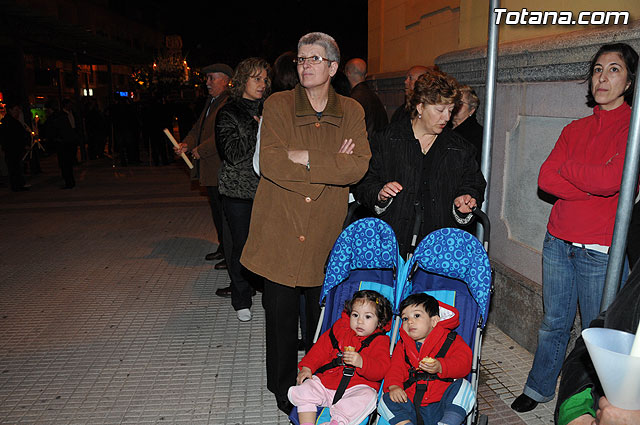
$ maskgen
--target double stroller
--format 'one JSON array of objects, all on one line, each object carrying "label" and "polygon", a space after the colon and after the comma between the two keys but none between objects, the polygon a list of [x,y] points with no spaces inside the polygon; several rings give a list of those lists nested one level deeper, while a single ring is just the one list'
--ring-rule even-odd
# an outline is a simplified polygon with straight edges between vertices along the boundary
[{"label": "double stroller", "polygon": [[[364,218],[349,225],[336,240],[328,261],[321,297],[324,303],[314,341],[324,332],[328,330],[341,315],[345,301],[350,299],[356,291],[368,289],[377,291],[391,301],[394,316],[390,333],[391,343],[390,355],[398,339],[401,322],[398,307],[403,299],[412,294],[424,292],[445,303],[456,307],[460,313],[460,326],[455,330],[473,350],[473,361],[471,373],[466,377],[477,394],[479,364],[482,332],[486,324],[492,285],[490,263],[484,247],[474,236],[460,229],[446,228],[431,233],[420,242],[411,257],[406,261],[400,256],[394,231],[384,222],[376,218]],[[477,404],[468,416],[466,424],[487,424],[487,417],[479,414]],[[388,421],[374,413],[361,424],[387,425]],[[319,408],[316,423],[321,424],[330,421],[329,408]],[[294,408],[289,418],[293,424],[298,424],[297,409]],[[382,387],[378,398],[382,395]]]}]

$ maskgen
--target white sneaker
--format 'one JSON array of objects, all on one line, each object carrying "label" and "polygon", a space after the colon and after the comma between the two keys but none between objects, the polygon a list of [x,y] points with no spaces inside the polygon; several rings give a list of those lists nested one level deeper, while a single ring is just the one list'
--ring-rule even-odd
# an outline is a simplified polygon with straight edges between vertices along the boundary
[{"label": "white sneaker", "polygon": [[239,321],[244,322],[250,321],[252,318],[252,314],[250,310],[251,309],[246,308],[245,309],[241,309],[237,311],[237,316]]}]

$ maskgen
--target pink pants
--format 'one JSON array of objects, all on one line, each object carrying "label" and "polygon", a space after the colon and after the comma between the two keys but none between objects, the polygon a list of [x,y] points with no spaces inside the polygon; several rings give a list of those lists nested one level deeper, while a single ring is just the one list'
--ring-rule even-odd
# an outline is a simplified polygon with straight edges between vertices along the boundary
[{"label": "pink pants", "polygon": [[362,384],[347,388],[341,399],[335,405],[331,405],[336,391],[325,388],[318,377],[314,375],[311,379],[308,379],[300,385],[290,387],[288,393],[288,397],[292,404],[298,407],[298,412],[316,412],[318,406],[326,407],[330,406],[330,414],[332,421],[335,420],[340,425],[358,425],[371,413],[375,410],[377,401],[377,391],[366,385]]}]

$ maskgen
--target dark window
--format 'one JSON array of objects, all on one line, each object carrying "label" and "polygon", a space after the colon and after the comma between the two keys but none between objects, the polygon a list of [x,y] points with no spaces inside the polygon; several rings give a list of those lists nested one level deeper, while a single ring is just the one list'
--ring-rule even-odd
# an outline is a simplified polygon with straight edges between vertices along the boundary
[{"label": "dark window", "polygon": [[52,86],[56,86],[55,70],[39,69],[35,69],[35,84],[39,86],[45,86],[47,87]]},{"label": "dark window", "polygon": [[64,87],[69,88],[74,88],[76,79],[73,73],[69,72],[64,72],[63,75]]},{"label": "dark window", "polygon": [[97,80],[97,84],[101,85],[105,85],[109,84],[109,77],[108,72],[104,71],[97,71],[96,74]]}]

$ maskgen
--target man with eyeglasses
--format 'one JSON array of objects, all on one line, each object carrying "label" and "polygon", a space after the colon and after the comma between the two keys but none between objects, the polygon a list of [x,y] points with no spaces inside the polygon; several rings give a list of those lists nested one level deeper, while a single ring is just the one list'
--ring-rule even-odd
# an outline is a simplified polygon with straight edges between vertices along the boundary
[{"label": "man with eyeglasses", "polygon": [[[296,64],[300,82],[294,89],[273,94],[265,101],[261,133],[260,168],[262,175],[254,200],[249,234],[241,260],[244,266],[265,278],[262,301],[265,310],[267,387],[275,395],[278,408],[287,414],[293,408],[287,397],[288,388],[296,384],[298,352],[298,323],[301,297],[304,296],[307,335],[314,335],[319,316],[319,296],[324,277],[324,264],[337,237],[347,214],[348,186],[360,180],[367,170],[371,154],[367,139],[363,109],[355,100],[338,95],[331,86],[331,77],[337,73],[340,56],[339,49],[334,39],[326,34],[315,32],[304,36],[299,40]],[[311,348],[312,340],[308,338],[306,349]]]}]

